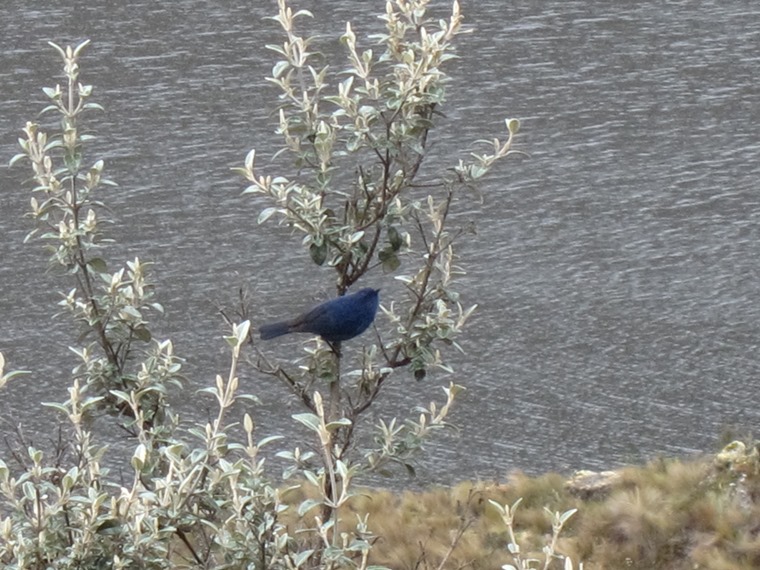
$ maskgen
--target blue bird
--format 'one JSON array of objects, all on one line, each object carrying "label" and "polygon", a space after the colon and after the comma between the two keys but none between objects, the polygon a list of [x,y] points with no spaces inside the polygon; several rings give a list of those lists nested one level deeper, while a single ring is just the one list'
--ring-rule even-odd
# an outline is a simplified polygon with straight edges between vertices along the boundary
[{"label": "blue bird", "polygon": [[302,332],[316,334],[331,343],[348,340],[364,332],[373,323],[379,304],[379,289],[365,288],[355,293],[335,298],[318,305],[294,319],[263,325],[259,329],[261,339],[266,340],[296,332]]}]

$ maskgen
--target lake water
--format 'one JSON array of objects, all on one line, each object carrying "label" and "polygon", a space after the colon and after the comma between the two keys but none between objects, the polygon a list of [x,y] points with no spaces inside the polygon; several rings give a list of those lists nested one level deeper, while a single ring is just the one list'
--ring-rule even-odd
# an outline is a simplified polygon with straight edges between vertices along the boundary
[{"label": "lake water", "polygon": [[[382,402],[382,416],[399,415],[437,395],[437,386],[453,379],[469,388],[453,418],[463,431],[433,440],[419,477],[422,483],[500,477],[514,469],[530,471],[606,468],[659,455],[682,455],[715,449],[722,431],[755,432],[760,420],[756,399],[760,368],[760,187],[760,7],[749,1],[603,3],[562,0],[509,4],[494,0],[461,3],[467,22],[476,33],[461,36],[444,123],[435,133],[434,162],[447,164],[474,139],[502,135],[504,117],[520,117],[524,126],[517,146],[531,155],[502,162],[483,186],[484,203],[462,201],[460,219],[477,221],[478,234],[462,244],[462,264],[469,271],[461,286],[465,303],[479,303],[452,378],[434,373],[420,384],[403,374],[395,378]],[[242,284],[251,289],[258,319],[288,314],[330,294],[330,272],[311,265],[286,230],[254,223],[263,203],[240,194],[244,184],[230,172],[254,146],[266,157],[275,149],[271,111],[277,92],[263,80],[274,59],[262,46],[280,41],[274,23],[264,20],[273,3],[185,0],[170,3],[81,1],[39,10],[17,0],[6,2],[0,38],[0,157],[11,158],[20,128],[43,107],[42,87],[58,80],[60,62],[45,42],[70,43],[92,38],[83,61],[85,82],[96,85],[96,98],[107,110],[90,125],[100,138],[90,157],[104,157],[109,177],[121,184],[104,198],[116,213],[114,260],[138,256],[154,262],[159,299],[168,310],[158,329],[186,359],[191,390],[204,386],[228,365],[216,303],[231,301]],[[54,419],[37,402],[64,399],[75,357],[65,348],[73,342],[69,323],[52,319],[60,283],[47,272],[40,244],[21,244],[31,222],[21,218],[29,202],[23,167],[0,175],[0,285],[0,347],[12,367],[34,370],[34,375],[5,388],[0,401],[0,419],[20,424],[37,442],[48,439]],[[315,12],[326,50],[332,50],[349,17],[361,32],[378,25],[373,15],[385,2],[342,2],[298,4]],[[284,389],[244,369],[241,382],[264,401],[254,412],[262,435],[292,430]],[[184,416],[202,419],[210,413],[190,389],[177,399]],[[391,287],[383,291],[386,301],[399,291]]]}]

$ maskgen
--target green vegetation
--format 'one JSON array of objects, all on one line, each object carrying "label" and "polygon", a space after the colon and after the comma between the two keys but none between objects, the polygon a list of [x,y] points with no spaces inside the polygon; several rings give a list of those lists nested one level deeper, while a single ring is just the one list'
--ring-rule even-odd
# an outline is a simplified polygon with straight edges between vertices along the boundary
[{"label": "green vegetation", "polygon": [[[225,339],[231,351],[229,370],[199,392],[216,404],[216,416],[195,426],[177,415],[167,396],[183,386],[182,361],[169,339],[155,339],[150,319],[164,310],[154,299],[148,264],[137,258],[122,264],[108,258],[107,222],[105,163],[88,156],[92,116],[102,108],[91,100],[94,88],[81,82],[80,58],[89,41],[72,48],[53,45],[62,59],[65,84],[43,89],[50,103],[41,113],[51,124],[27,123],[20,140],[21,152],[10,161],[30,167],[33,183],[29,216],[36,223],[27,240],[45,243],[51,266],[63,279],[60,307],[82,332],[72,349],[79,359],[66,402],[45,404],[59,412],[65,429],[58,449],[40,451],[22,440],[0,467],[0,563],[12,568],[367,568],[373,539],[365,520],[346,520],[338,514],[353,497],[355,477],[404,465],[408,470],[424,441],[443,427],[461,386],[452,383],[434,390],[442,399],[411,409],[409,417],[374,420],[369,412],[389,381],[434,380],[435,369],[451,370],[446,360],[473,309],[459,302],[456,244],[466,232],[452,224],[450,214],[494,164],[509,155],[519,121],[506,120],[506,140],[483,141],[488,151],[454,159],[447,169],[426,169],[427,150],[445,98],[446,67],[462,23],[458,2],[452,3],[443,19],[429,17],[427,0],[389,2],[371,39],[357,38],[348,23],[341,38],[346,62],[330,69],[316,50],[316,38],[300,34],[296,26],[312,16],[280,0],[273,21],[283,30],[284,42],[268,47],[278,58],[268,79],[280,88],[278,157],[291,166],[287,175],[262,174],[251,150],[238,172],[250,183],[244,193],[261,194],[268,202],[257,221],[275,220],[301,236],[298,241],[316,265],[328,267],[338,295],[385,272],[405,285],[404,295],[384,299],[383,321],[357,350],[312,339],[289,361],[278,362],[258,344],[252,333],[249,305],[221,312],[231,328]],[[292,418],[310,430],[311,438],[258,437],[252,412],[231,418],[233,403],[257,399],[238,390],[238,370],[242,365],[281,381],[303,410]],[[130,473],[114,475],[103,466],[108,447],[93,428],[95,419],[112,421],[134,439]],[[318,492],[294,505],[281,499],[286,480],[306,481]],[[290,464],[283,475],[272,473],[259,453],[263,445],[275,445]],[[314,522],[313,533],[290,532],[283,520],[293,515]],[[356,433],[374,434],[370,447],[360,447]],[[0,371],[3,385],[18,373]],[[242,424],[242,442],[229,435]]]}]

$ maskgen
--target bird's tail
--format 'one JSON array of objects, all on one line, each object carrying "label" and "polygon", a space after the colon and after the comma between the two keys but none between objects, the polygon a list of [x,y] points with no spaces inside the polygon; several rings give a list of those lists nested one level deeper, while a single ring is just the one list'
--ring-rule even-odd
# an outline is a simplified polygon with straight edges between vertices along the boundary
[{"label": "bird's tail", "polygon": [[283,321],[264,325],[259,328],[260,336],[261,340],[267,340],[287,334],[291,331],[291,325],[290,321]]}]

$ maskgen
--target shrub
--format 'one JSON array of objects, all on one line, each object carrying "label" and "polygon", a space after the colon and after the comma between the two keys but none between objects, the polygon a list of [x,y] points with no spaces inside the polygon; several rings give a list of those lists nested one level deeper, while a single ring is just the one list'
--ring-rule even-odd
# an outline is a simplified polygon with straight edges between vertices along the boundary
[{"label": "shrub", "polygon": [[[106,211],[98,194],[113,184],[104,177],[105,162],[88,158],[85,119],[101,108],[91,100],[93,88],[80,82],[80,57],[88,42],[65,48],[52,44],[64,61],[65,84],[43,90],[50,101],[42,113],[61,119],[53,130],[27,122],[20,152],[10,163],[27,162],[34,179],[30,215],[36,225],[29,237],[46,243],[51,262],[68,282],[59,305],[84,330],[86,343],[71,348],[79,359],[66,402],[50,404],[66,419],[67,433],[61,449],[50,453],[30,447],[16,457],[18,466],[0,460],[0,561],[8,568],[367,568],[372,541],[365,518],[350,523],[339,518],[339,509],[352,495],[354,477],[398,463],[408,466],[430,433],[442,428],[461,386],[444,386],[445,402],[417,408],[410,419],[378,421],[373,448],[362,450],[355,443],[356,430],[388,381],[406,369],[419,381],[433,368],[449,369],[445,357],[474,309],[459,302],[455,245],[464,230],[452,227],[450,216],[456,197],[471,188],[499,160],[509,155],[519,122],[507,120],[508,139],[485,141],[490,150],[461,159],[448,170],[422,175],[432,130],[445,97],[445,66],[463,21],[456,1],[447,20],[431,21],[425,0],[388,2],[382,18],[386,28],[374,38],[374,48],[364,48],[348,23],[342,38],[348,64],[335,75],[314,56],[315,38],[298,35],[296,22],[311,15],[280,0],[275,18],[285,35],[269,80],[280,88],[279,132],[294,175],[261,175],[252,150],[239,171],[250,183],[245,192],[264,195],[271,204],[260,213],[259,223],[272,219],[302,235],[301,242],[315,264],[333,267],[338,295],[380,268],[405,284],[407,295],[384,305],[385,331],[351,355],[318,339],[305,342],[306,366],[274,361],[254,340],[246,306],[241,319],[229,319],[230,368],[202,392],[216,401],[216,418],[184,429],[167,399],[168,393],[182,385],[182,359],[174,353],[171,341],[154,339],[149,318],[163,310],[154,300],[148,264],[136,258],[114,268],[107,256]],[[229,431],[239,422],[229,414],[236,400],[256,398],[239,392],[237,369],[246,362],[283,382],[305,409],[293,418],[313,431],[314,443],[273,437],[258,440],[251,415],[242,417],[244,441],[234,441]],[[297,516],[313,521],[302,534],[283,523],[282,479],[266,471],[260,448],[279,440],[280,456],[291,461],[284,477],[310,481],[319,492],[296,505]],[[102,465],[107,449],[92,430],[92,419],[108,416],[135,439],[127,480],[118,480]],[[5,373],[0,359],[0,384],[16,374]]]}]

